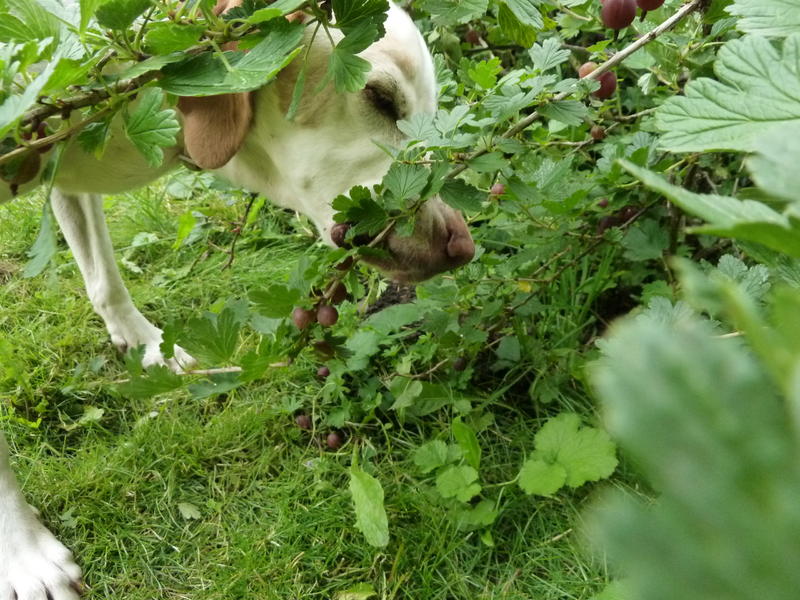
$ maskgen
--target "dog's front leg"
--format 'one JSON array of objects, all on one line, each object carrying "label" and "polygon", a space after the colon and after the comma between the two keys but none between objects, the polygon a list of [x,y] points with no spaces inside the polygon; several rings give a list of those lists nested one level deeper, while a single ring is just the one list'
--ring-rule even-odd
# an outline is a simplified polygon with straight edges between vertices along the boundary
[{"label": "dog's front leg", "polygon": [[58,541],[38,520],[24,499],[10,467],[8,449],[4,435],[0,431],[0,600],[76,600],[80,589],[81,571],[74,561],[71,552]]},{"label": "dog's front leg", "polygon": [[115,346],[121,351],[143,345],[145,349],[143,365],[165,364],[177,372],[194,364],[194,359],[177,345],[174,350],[174,358],[164,359],[159,347],[162,339],[162,331],[146,319],[134,305],[121,277],[114,257],[112,244],[102,208],[102,198],[96,195],[82,194],[67,194],[55,190],[52,195],[52,204],[54,213],[83,277],[89,298],[95,310],[104,321]]}]

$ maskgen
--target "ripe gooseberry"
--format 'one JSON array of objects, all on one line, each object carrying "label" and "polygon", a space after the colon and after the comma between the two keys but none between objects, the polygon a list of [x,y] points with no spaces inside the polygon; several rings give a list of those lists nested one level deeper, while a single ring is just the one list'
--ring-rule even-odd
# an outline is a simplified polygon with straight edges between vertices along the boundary
[{"label": "ripe gooseberry", "polygon": [[636,5],[636,0],[604,0],[601,12],[601,17],[602,21],[605,26],[615,30],[620,30],[630,25],[633,21],[636,15],[637,6]]}]

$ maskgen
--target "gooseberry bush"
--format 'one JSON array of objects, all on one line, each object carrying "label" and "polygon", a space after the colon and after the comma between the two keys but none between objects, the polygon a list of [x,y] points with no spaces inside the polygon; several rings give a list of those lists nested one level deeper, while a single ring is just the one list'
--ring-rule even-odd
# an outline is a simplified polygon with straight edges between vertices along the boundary
[{"label": "gooseberry bush", "polygon": [[[704,546],[684,533],[731,495],[749,507],[756,494],[719,463],[739,456],[742,473],[760,473],[777,496],[797,484],[791,461],[797,357],[798,220],[795,203],[800,119],[800,10],[777,0],[415,0],[406,4],[434,54],[440,109],[397,122],[408,141],[403,147],[383,148],[395,160],[380,185],[335,197],[337,249],[316,248],[298,261],[285,281],[265,282],[197,317],[163,326],[166,356],[177,342],[201,362],[198,369],[178,375],[162,367],[142,368],[140,349],[124,358],[129,375],[116,391],[130,399],[177,391],[202,399],[227,395],[289,364],[304,364],[314,373],[313,406],[293,398],[271,399],[299,429],[333,451],[353,454],[350,486],[358,527],[370,544],[384,547],[391,536],[380,482],[368,467],[390,425],[421,431],[420,442],[405,453],[413,483],[447,508],[458,526],[492,544],[491,528],[513,495],[553,497],[613,475],[618,463],[617,447],[590,410],[596,396],[607,406],[611,433],[630,451],[666,498],[658,516],[617,501],[601,521],[606,538],[628,567],[637,598],[748,597],[720,560],[715,594],[683,562],[684,595],[652,575],[658,558],[632,539],[635,532],[647,531],[655,549]],[[330,58],[328,80],[340,94],[362,89],[370,66],[357,53],[383,34],[386,0],[250,0],[220,17],[209,0],[82,0],[78,3],[0,0],[0,177],[13,191],[36,175],[41,149],[75,138],[88,152],[103,153],[112,114],[122,113],[127,136],[154,165],[178,132],[175,97],[256,90],[292,61],[303,61],[302,27],[344,32]],[[409,290],[390,286],[360,260],[383,253],[380,241],[390,228],[410,234],[419,205],[436,195],[466,215],[478,248],[470,265]],[[229,253],[226,267],[236,268],[234,246],[257,245],[269,199],[226,192],[241,201],[243,218],[233,231],[189,211],[180,219],[175,246]],[[501,478],[485,452],[491,433],[520,416],[537,425],[516,458],[513,478]],[[706,504],[690,515],[681,508],[700,500],[702,486],[680,487],[662,460],[671,452],[707,482]],[[46,270],[55,248],[52,220],[45,208],[41,235],[32,249],[27,276]],[[181,171],[166,183],[186,196],[209,185],[209,175]],[[610,321],[633,310],[638,316],[601,341]],[[224,229],[230,246],[207,242],[213,229]],[[772,521],[776,528],[799,516],[789,507]],[[721,414],[729,407],[740,428],[724,429]],[[41,176],[46,185],[59,163],[56,151]],[[678,451],[659,428],[659,416],[667,420]],[[297,10],[307,13],[306,26],[283,18]],[[705,423],[708,446],[688,426]],[[754,403],[739,402],[747,391],[765,390]],[[746,528],[747,518],[738,504],[732,522]],[[793,418],[776,425],[778,405]],[[222,54],[221,46],[234,40],[240,49]],[[764,541],[753,532],[752,558]],[[307,92],[300,77],[294,97]],[[771,435],[776,446],[759,447]]]}]

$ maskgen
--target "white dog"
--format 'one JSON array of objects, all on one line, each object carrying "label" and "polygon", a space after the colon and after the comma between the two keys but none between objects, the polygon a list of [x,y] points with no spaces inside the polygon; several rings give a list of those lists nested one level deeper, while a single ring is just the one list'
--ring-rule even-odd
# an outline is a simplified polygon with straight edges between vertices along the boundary
[{"label": "white dog", "polygon": [[[165,360],[159,349],[162,332],[136,309],[117,269],[103,213],[100,193],[117,193],[148,184],[177,165],[183,151],[203,168],[213,168],[234,184],[259,193],[282,206],[298,210],[309,217],[329,245],[333,216],[330,199],[358,184],[370,186],[381,181],[391,161],[373,141],[395,146],[404,139],[395,121],[436,109],[436,90],[432,60],[412,20],[393,4],[387,16],[385,36],[360,54],[373,65],[366,89],[354,94],[336,94],[330,86],[320,93],[306,92],[293,121],[285,119],[300,64],[289,65],[276,80],[257,92],[196,99],[182,99],[179,105],[182,121],[181,147],[166,150],[164,166],[153,169],[123,136],[119,125],[100,161],[73,144],[66,150],[55,184],[52,202],[54,212],[83,277],[92,306],[106,324],[113,343],[121,349],[145,345],[144,364],[166,364],[177,369],[193,360],[177,346],[174,359]],[[0,600],[71,600],[78,597],[80,570],[69,552],[36,518],[23,497],[10,468],[6,443],[0,432]],[[418,281],[470,261],[475,248],[462,216],[437,198],[422,206],[412,237],[388,236],[385,247],[392,259],[381,261],[380,267],[396,280]],[[309,52],[305,90],[314,90],[325,73],[331,48],[326,36],[319,36]],[[239,4],[242,0],[218,0],[218,12]],[[9,187],[0,185],[0,203],[11,199]]]}]

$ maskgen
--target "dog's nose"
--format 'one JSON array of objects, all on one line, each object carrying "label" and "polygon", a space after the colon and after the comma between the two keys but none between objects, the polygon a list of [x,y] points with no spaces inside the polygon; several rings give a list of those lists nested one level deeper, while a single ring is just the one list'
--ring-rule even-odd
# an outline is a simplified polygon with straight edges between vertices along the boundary
[{"label": "dog's nose", "polygon": [[468,263],[473,259],[475,252],[475,245],[469,232],[466,228],[451,230],[446,250],[448,256],[451,260],[452,268],[458,267]]}]

